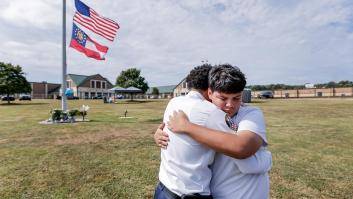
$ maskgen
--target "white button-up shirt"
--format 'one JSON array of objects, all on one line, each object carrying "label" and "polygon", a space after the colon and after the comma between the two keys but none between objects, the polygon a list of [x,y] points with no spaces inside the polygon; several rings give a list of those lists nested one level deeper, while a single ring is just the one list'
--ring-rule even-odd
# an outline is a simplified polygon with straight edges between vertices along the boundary
[{"label": "white button-up shirt", "polygon": [[[161,162],[159,176],[159,180],[171,191],[178,195],[193,193],[198,193],[204,195],[210,195],[210,182],[212,175],[210,167],[214,160],[215,152],[207,147],[201,144],[184,134],[177,134],[170,132],[166,126],[163,130],[168,133],[170,141],[168,145],[167,149],[161,149]],[[227,127],[224,119],[225,117],[225,113],[209,102],[198,92],[194,91],[190,91],[187,95],[173,98],[168,104],[164,114],[164,120],[165,124],[169,120],[169,116],[172,115],[173,111],[182,110],[188,117],[191,122],[203,126],[214,129],[223,129]]]}]

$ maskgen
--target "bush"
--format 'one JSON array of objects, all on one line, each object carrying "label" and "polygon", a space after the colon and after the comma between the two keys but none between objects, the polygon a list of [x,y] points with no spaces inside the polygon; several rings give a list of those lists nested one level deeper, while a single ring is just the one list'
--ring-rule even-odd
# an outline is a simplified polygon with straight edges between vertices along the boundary
[{"label": "bush", "polygon": [[79,116],[80,115],[80,111],[77,109],[71,109],[73,110],[69,110],[68,115],[71,117]]}]

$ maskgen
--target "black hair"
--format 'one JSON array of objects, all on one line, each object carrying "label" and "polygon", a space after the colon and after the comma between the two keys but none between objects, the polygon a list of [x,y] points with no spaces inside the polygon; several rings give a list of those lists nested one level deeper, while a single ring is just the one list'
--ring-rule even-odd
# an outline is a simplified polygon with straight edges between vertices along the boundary
[{"label": "black hair", "polygon": [[223,65],[218,65],[213,67],[209,73],[209,86],[212,91],[216,91],[226,93],[238,93],[243,91],[246,85],[246,80],[245,76],[240,70],[238,67],[230,65],[231,64],[221,64]]},{"label": "black hair", "polygon": [[209,64],[203,64],[203,65],[195,67],[194,69],[190,71],[189,75],[186,77],[186,81],[189,89],[206,90],[208,89],[208,79],[209,71],[211,70],[212,66]]}]

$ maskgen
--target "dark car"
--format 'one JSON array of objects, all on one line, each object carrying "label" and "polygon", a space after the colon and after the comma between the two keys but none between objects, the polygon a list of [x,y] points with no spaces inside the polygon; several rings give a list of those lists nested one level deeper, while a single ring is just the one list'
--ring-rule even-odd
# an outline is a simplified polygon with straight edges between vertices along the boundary
[{"label": "dark car", "polygon": [[[80,98],[76,96],[68,96],[67,99],[70,100],[77,100]],[[62,97],[60,96],[56,96],[56,99],[61,100]]]},{"label": "dark car", "polygon": [[92,96],[91,99],[103,99],[103,96],[99,95],[97,96]]},{"label": "dark car", "polygon": [[31,101],[31,96],[29,95],[23,95],[21,96],[20,96],[19,100],[22,101],[22,100],[26,100]]},{"label": "dark car", "polygon": [[77,96],[68,96],[67,99],[70,100],[78,100],[80,98]]},{"label": "dark car", "polygon": [[16,99],[12,96],[8,96],[10,97],[4,96],[2,96],[1,99],[3,101],[13,101]]},{"label": "dark car", "polygon": [[256,96],[261,99],[266,98],[274,98],[273,93],[272,91],[262,91]]}]

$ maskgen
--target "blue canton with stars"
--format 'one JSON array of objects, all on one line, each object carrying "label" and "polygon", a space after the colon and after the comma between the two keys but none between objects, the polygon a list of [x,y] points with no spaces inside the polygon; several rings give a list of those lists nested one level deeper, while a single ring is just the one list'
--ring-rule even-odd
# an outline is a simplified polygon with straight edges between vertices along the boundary
[{"label": "blue canton with stars", "polygon": [[86,45],[87,35],[78,27],[74,24],[73,23],[72,39],[75,39],[80,45],[84,46]]}]

